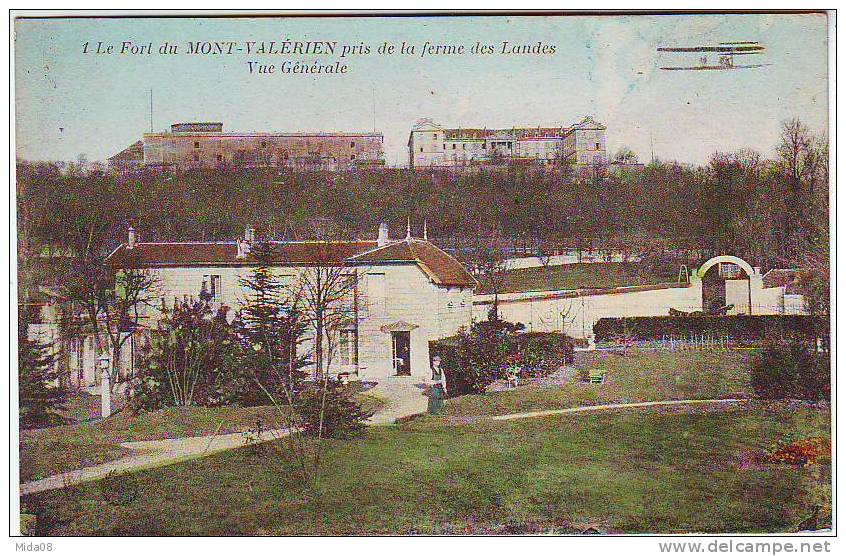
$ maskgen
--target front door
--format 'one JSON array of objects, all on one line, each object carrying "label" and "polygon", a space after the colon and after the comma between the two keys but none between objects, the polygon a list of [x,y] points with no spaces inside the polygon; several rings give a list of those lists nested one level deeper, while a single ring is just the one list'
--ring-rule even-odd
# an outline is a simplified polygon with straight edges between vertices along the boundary
[{"label": "front door", "polygon": [[397,376],[411,376],[410,359],[410,331],[396,331],[392,333],[392,343],[393,365],[394,371]]}]

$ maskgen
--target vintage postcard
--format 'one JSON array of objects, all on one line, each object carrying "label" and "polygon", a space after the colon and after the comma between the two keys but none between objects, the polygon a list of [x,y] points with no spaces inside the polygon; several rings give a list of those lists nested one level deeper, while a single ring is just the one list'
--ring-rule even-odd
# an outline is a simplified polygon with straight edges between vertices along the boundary
[{"label": "vintage postcard", "polygon": [[[17,374],[12,383],[13,534],[55,539],[64,536],[421,536],[557,535],[586,543],[582,535],[783,535],[760,544],[748,537],[690,545],[649,538],[651,552],[826,552],[836,528],[832,459],[831,153],[834,11],[759,12],[595,12],[12,13],[13,166],[17,235],[13,250]],[[47,550],[36,538],[18,539],[21,551]]]}]

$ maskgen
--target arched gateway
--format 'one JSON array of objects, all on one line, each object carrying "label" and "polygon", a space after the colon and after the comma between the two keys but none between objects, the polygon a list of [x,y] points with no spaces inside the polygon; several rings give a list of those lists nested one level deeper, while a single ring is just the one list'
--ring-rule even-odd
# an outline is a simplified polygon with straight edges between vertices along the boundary
[{"label": "arched gateway", "polygon": [[[747,280],[745,309],[751,314],[752,308],[752,277],[759,273],[749,263],[738,257],[727,255],[721,255],[712,258],[705,262],[697,271],[697,276],[702,282],[703,308],[707,313],[714,313],[720,311],[726,312],[732,309],[737,311],[742,307],[730,307],[731,304],[727,301],[727,291],[726,280]],[[718,272],[708,272],[717,267]]]}]

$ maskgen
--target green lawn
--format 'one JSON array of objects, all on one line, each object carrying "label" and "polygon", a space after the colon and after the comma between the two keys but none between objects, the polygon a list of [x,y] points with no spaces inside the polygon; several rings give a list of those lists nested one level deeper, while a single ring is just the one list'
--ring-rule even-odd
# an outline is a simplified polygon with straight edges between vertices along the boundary
[{"label": "green lawn", "polygon": [[562,416],[506,422],[484,421],[449,427],[437,419],[421,418],[400,426],[371,428],[361,440],[327,442],[326,452],[313,480],[304,482],[293,473],[293,462],[275,450],[246,448],[113,479],[107,487],[98,483],[24,497],[24,510],[38,515],[38,535],[176,535],[498,533],[543,531],[574,532],[593,524],[613,532],[790,532],[819,502],[826,520],[831,514],[830,465],[792,467],[760,464],[756,458],[785,435],[830,436],[828,410],[780,406],[707,413],[644,410]]},{"label": "green lawn", "polygon": [[[20,473],[22,481],[34,480],[55,474],[116,459],[130,453],[119,446],[121,442],[172,438],[247,431],[256,429],[283,428],[284,424],[280,423],[277,411],[271,406],[249,408],[235,407],[206,408],[202,407],[168,408],[159,411],[133,414],[128,411],[118,413],[103,421],[21,431],[20,444]],[[384,403],[374,396],[364,393],[357,396],[365,409],[375,410]]]},{"label": "green lawn", "polygon": [[703,351],[669,352],[643,351],[622,355],[605,352],[580,352],[576,367],[580,369],[605,369],[607,381],[602,385],[580,383],[574,378],[568,383],[561,386],[537,387],[522,387],[509,391],[463,396],[447,400],[444,412],[445,417],[492,415],[610,403],[623,403],[677,399],[743,398],[752,396],[749,380],[750,351]]},{"label": "green lawn", "polygon": [[[565,265],[551,266],[546,269],[542,267],[508,270],[503,273],[503,286],[498,293],[505,293],[556,290],[567,290],[583,288],[610,288],[627,286],[656,284],[678,281],[678,269],[667,268],[662,272],[655,273],[648,270],[643,265],[636,263],[577,263]],[[482,281],[480,293],[493,293],[490,285]]]}]

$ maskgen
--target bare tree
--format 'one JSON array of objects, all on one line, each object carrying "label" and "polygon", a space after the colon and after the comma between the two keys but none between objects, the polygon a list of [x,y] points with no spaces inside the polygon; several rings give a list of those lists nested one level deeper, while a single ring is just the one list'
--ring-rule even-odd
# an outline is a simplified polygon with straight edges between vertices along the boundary
[{"label": "bare tree", "polygon": [[632,149],[627,146],[621,146],[618,150],[614,157],[614,161],[619,163],[628,164],[634,164],[638,163],[638,156]]},{"label": "bare tree", "polygon": [[799,257],[801,266],[798,278],[799,287],[804,299],[805,310],[812,315],[829,315],[831,307],[830,250],[828,236],[824,235],[813,242],[796,247],[801,250]]},{"label": "bare tree", "polygon": [[301,268],[296,277],[296,291],[291,295],[299,300],[304,317],[314,332],[314,379],[326,378],[330,370],[338,336],[343,327],[355,322],[357,315],[358,292],[362,274],[361,269],[347,264],[338,257],[334,238],[338,236],[328,230],[326,226],[316,226],[318,240],[314,242],[312,262],[307,266]]},{"label": "bare tree", "polygon": [[783,240],[787,245],[788,249],[783,257],[785,264],[795,264],[803,249],[789,249],[797,233],[804,236],[807,243],[812,244],[819,235],[818,229],[825,226],[825,214],[827,210],[828,150],[827,138],[814,136],[806,125],[796,117],[783,124],[780,144],[777,150],[778,157],[777,165],[787,186],[787,205],[789,209],[782,214]]},{"label": "bare tree", "polygon": [[[304,480],[319,480],[318,474],[323,448],[321,441],[325,434],[325,417],[328,405],[330,391],[335,387],[330,378],[341,330],[347,326],[357,326],[360,280],[365,271],[360,267],[347,264],[338,246],[339,235],[325,221],[312,224],[317,238],[310,247],[312,251],[308,265],[299,267],[293,279],[279,290],[273,299],[287,307],[287,314],[300,322],[291,322],[292,330],[303,327],[312,340],[313,386],[316,390],[309,390],[319,400],[316,407],[309,407],[308,411],[317,411],[316,443],[312,443],[301,433],[305,427],[304,417],[300,412],[303,393],[292,388],[273,389],[259,380],[259,385],[270,402],[276,409],[281,422],[289,432],[287,446],[297,462]],[[265,362],[270,368],[287,367],[289,371],[288,382],[293,385],[299,359],[290,353],[282,353],[268,341]],[[299,338],[299,331],[291,335]]]},{"label": "bare tree", "polygon": [[76,338],[93,335],[96,353],[101,353],[109,350],[111,357],[110,384],[112,389],[129,377],[121,376],[120,368],[122,351],[126,343],[140,326],[146,307],[156,308],[159,302],[158,277],[150,271],[138,268],[127,268],[116,271],[101,259],[89,256],[76,259],[69,277],[56,293],[57,300],[64,308],[63,324],[61,328],[68,337]]},{"label": "bare tree", "polygon": [[466,255],[466,261],[480,278],[481,282],[495,297],[489,313],[489,318],[493,320],[498,318],[498,309],[499,295],[504,290],[508,277],[507,272],[510,266],[509,261],[502,249],[501,233],[495,227],[491,234],[478,233],[472,238],[469,251]]}]

